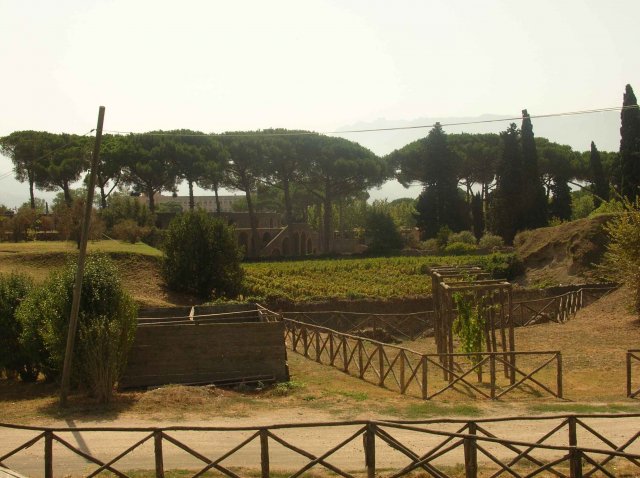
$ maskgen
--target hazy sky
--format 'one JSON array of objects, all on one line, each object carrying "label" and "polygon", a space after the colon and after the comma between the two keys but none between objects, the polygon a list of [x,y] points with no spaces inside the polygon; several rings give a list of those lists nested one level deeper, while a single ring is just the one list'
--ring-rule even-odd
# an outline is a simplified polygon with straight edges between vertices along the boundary
[{"label": "hazy sky", "polygon": [[[0,0],[0,56],[2,60],[0,112],[0,135],[23,129],[84,133],[95,127],[98,105],[106,105],[105,129],[125,131],[184,128],[213,132],[279,127],[329,131],[355,124],[402,124],[421,118],[475,117],[483,114],[516,115],[525,107],[534,114],[619,106],[626,82],[640,89],[639,0],[433,1],[221,1],[44,1]],[[9,177],[0,180],[0,203],[15,205],[27,199],[27,188]],[[379,136],[369,146],[381,155],[401,145]],[[606,142],[615,146],[618,126],[613,117]],[[12,168],[9,160],[0,158],[0,177]],[[495,124],[493,131],[504,130],[508,124]],[[554,140],[563,142],[560,130]]]}]

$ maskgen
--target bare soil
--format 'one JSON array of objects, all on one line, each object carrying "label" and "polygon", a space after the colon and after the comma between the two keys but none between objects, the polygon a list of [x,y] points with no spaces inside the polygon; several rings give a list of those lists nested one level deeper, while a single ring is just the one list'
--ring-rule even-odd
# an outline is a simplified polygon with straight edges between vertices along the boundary
[{"label": "bare soil", "polygon": [[541,228],[519,233],[515,240],[516,254],[523,263],[524,267],[524,274],[518,279],[518,283],[524,286],[540,286],[579,283],[598,279],[599,273],[595,265],[600,262],[605,252],[608,239],[603,226],[611,219],[612,215],[603,215],[563,223],[557,226]]}]

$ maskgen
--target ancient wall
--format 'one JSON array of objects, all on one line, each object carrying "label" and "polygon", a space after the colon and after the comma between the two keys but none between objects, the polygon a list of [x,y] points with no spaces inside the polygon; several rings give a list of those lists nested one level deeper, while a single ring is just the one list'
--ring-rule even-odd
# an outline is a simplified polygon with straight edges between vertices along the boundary
[{"label": "ancient wall", "polygon": [[138,326],[135,339],[124,375],[119,383],[121,388],[138,388],[168,384],[183,384],[237,382],[248,380],[265,380],[288,381],[283,323],[277,322],[231,323],[194,323],[190,324],[165,325],[159,324]]}]

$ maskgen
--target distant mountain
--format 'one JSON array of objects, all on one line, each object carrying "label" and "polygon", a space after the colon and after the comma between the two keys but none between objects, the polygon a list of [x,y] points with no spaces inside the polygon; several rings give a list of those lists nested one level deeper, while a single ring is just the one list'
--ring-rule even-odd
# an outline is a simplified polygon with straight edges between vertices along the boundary
[{"label": "distant mountain", "polygon": [[[574,150],[583,151],[589,150],[591,141],[595,142],[600,151],[618,151],[619,144],[620,113],[616,111],[608,112],[545,118],[532,118],[534,134],[562,144],[570,145]],[[424,117],[411,120],[390,120],[383,118],[368,122],[361,122],[341,127],[336,130],[340,131],[430,125],[439,122],[444,125],[445,133],[498,133],[505,130],[511,122],[515,122],[519,127],[522,121],[516,120],[495,121],[505,118],[520,117],[519,113],[503,115],[487,114],[474,117]],[[347,133],[339,135],[357,142],[379,155],[385,155],[409,143],[427,135],[430,128],[414,129],[360,133]],[[447,124],[477,122],[478,121],[492,121],[494,122],[454,126],[445,126]],[[535,111],[528,111],[531,115],[535,116]]]}]

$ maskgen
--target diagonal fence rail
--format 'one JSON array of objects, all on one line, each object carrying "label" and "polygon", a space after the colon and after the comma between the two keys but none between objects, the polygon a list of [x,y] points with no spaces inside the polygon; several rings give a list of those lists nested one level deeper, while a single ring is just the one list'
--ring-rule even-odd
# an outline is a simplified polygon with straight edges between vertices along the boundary
[{"label": "diagonal fence rail", "polygon": [[[17,468],[26,463],[38,465],[44,478],[52,478],[61,474],[58,470],[63,449],[91,463],[82,476],[94,477],[106,472],[122,478],[133,475],[125,460],[142,449],[152,470],[144,475],[136,471],[135,476],[164,476],[178,452],[195,461],[181,476],[199,477],[211,471],[233,478],[259,475],[264,478],[274,475],[298,477],[313,469],[348,478],[365,474],[371,478],[375,476],[402,477],[418,472],[426,476],[442,478],[497,477],[501,476],[528,477],[550,476],[571,478],[635,476],[640,472],[640,414],[602,415],[572,415],[509,417],[468,420],[462,419],[440,419],[413,421],[355,421],[287,424],[253,427],[189,427],[131,428],[88,427],[68,428],[40,427],[0,424],[0,432],[5,439],[0,444],[0,466]],[[109,447],[110,458],[99,457],[74,443],[70,435],[89,440],[92,435],[107,443],[119,443],[114,436],[137,434],[129,446],[120,451],[115,447]],[[7,445],[12,432],[30,433],[34,436],[11,447]],[[287,454],[296,457],[295,467],[281,467],[282,457]],[[28,452],[29,456],[20,461],[19,456]],[[320,436],[323,443],[315,443]]]},{"label": "diagonal fence rail", "polygon": [[366,333],[371,334],[371,338],[386,336],[391,338],[412,341],[429,334],[433,332],[435,316],[435,311],[426,311],[410,313],[384,314],[339,311],[298,311],[294,312],[285,312],[286,317],[297,321],[328,328],[341,332],[354,335],[362,336]]},{"label": "diagonal fence rail", "polygon": [[513,307],[514,322],[519,326],[527,326],[545,322],[565,323],[582,308],[614,290],[616,287],[584,287],[577,290],[571,291],[551,297],[514,302]]},{"label": "diagonal fence rail", "polygon": [[[640,349],[634,349],[626,351],[626,380],[627,398],[636,398],[640,393],[640,387],[636,383],[634,386],[634,373],[640,366]],[[634,387],[638,387],[637,389]]]},{"label": "diagonal fence rail", "polygon": [[[562,357],[560,351],[522,352],[485,352],[469,354],[460,353],[446,354],[424,354],[404,347],[384,343],[289,319],[283,318],[285,329],[285,342],[291,350],[319,363],[337,368],[346,373],[382,387],[427,399],[431,399],[446,392],[457,392],[472,397],[499,399],[508,394],[523,393],[547,393],[553,397],[562,398]],[[497,373],[502,367],[504,374]]]}]

